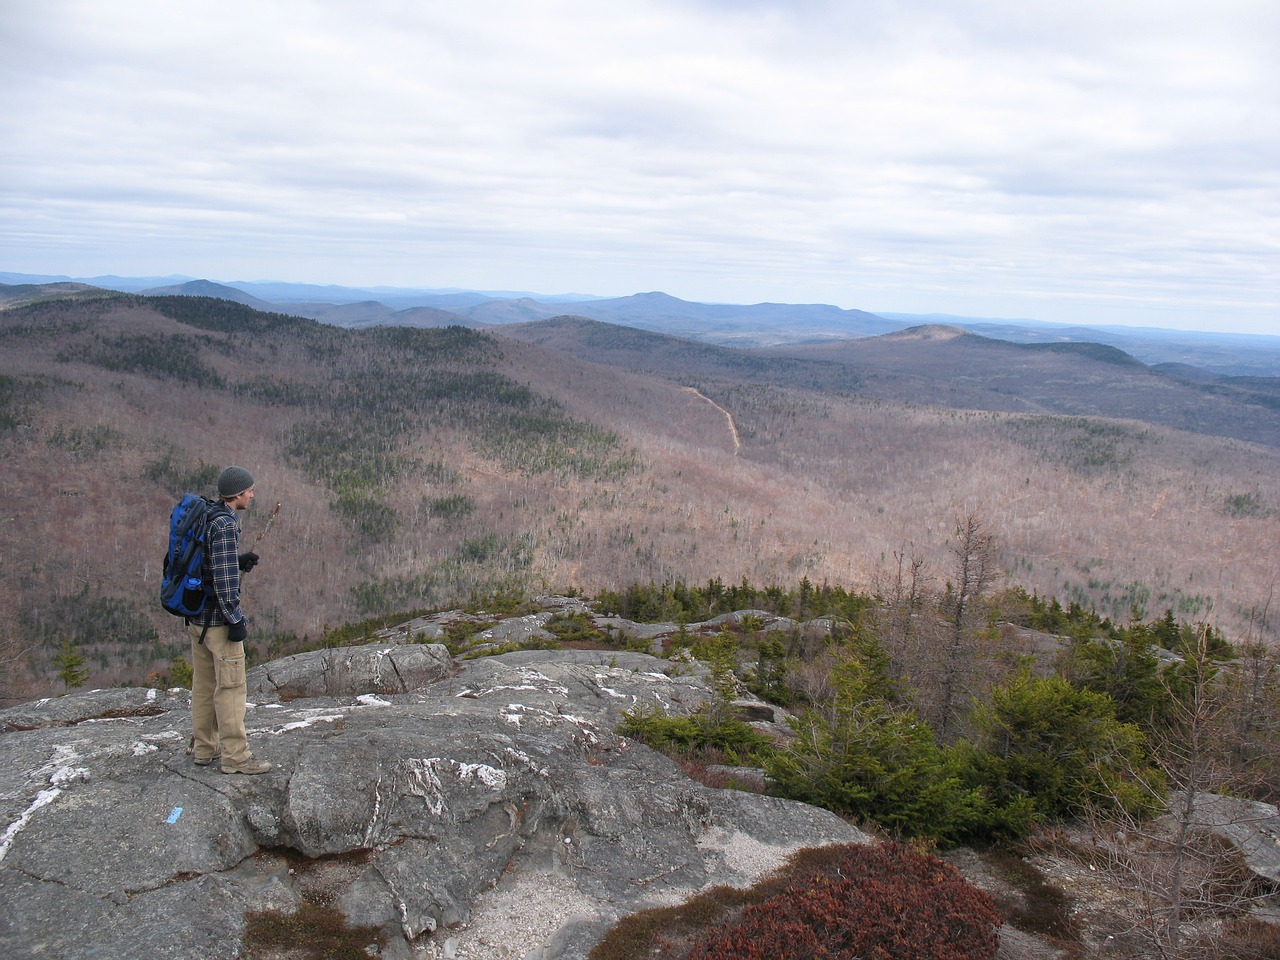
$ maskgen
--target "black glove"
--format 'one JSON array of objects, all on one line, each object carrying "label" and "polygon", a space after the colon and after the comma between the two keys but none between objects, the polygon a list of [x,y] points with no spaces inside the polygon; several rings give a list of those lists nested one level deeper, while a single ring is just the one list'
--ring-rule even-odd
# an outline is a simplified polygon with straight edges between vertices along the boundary
[{"label": "black glove", "polygon": [[242,620],[241,622],[229,625],[228,630],[228,640],[231,642],[244,642],[247,637],[247,620]]},{"label": "black glove", "polygon": [[254,552],[246,552],[238,556],[238,567],[241,572],[249,572],[256,566],[259,561],[259,555]]}]

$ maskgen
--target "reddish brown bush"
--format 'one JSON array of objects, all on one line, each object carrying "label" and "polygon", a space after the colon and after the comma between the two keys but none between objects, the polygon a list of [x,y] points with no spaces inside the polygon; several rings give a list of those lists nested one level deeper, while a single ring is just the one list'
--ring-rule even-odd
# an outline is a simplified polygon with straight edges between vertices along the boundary
[{"label": "reddish brown bush", "polygon": [[766,901],[744,908],[738,916],[698,935],[687,954],[688,960],[920,960],[989,960],[997,955],[999,918],[986,894],[969,885],[952,867],[903,844],[851,847],[841,859],[799,875],[786,889]]}]

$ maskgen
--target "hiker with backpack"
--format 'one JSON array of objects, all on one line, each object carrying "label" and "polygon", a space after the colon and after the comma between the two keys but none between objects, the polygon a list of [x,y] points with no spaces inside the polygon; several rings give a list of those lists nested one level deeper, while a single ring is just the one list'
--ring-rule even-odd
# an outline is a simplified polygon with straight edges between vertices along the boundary
[{"label": "hiker with backpack", "polygon": [[244,467],[230,466],[222,470],[217,479],[217,502],[203,501],[208,508],[204,531],[204,552],[200,570],[205,598],[199,611],[185,618],[192,648],[192,691],[193,755],[195,764],[205,767],[219,761],[222,774],[261,774],[270,770],[270,764],[251,756],[245,728],[246,698],[246,671],[244,644],[247,634],[247,620],[240,603],[241,576],[254,568],[259,558],[255,552],[239,553],[240,524],[233,511],[246,510],[254,499],[254,479]]}]

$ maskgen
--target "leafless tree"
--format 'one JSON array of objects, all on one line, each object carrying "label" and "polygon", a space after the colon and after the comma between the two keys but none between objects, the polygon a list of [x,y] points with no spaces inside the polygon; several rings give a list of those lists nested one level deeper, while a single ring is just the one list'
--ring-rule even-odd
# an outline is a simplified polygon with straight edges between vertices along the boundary
[{"label": "leafless tree", "polygon": [[893,551],[895,566],[890,572],[877,574],[874,593],[884,602],[880,613],[879,634],[883,645],[890,658],[895,681],[902,681],[919,660],[921,633],[919,624],[933,579],[926,560],[918,554],[914,543]]},{"label": "leafless tree", "polygon": [[957,520],[951,551],[954,561],[953,576],[943,600],[943,611],[947,632],[941,665],[940,705],[937,729],[940,739],[947,740],[954,726],[963,703],[965,683],[973,661],[976,636],[985,625],[979,621],[979,601],[983,594],[999,577],[995,537],[976,514],[971,512]]},{"label": "leafless tree", "polygon": [[0,704],[12,704],[29,698],[31,690],[25,653],[21,643],[17,617],[9,608],[12,604],[0,601]]},{"label": "leafless tree", "polygon": [[[1199,630],[1197,645],[1165,680],[1173,711],[1167,726],[1151,738],[1151,750],[1168,779],[1166,814],[1148,822],[1118,813],[1123,804],[1103,803],[1088,817],[1093,840],[1086,854],[1128,895],[1120,902],[1130,924],[1130,934],[1141,946],[1138,956],[1175,960],[1222,960],[1250,956],[1248,948],[1238,949],[1222,938],[1222,920],[1242,913],[1259,894],[1242,855],[1224,836],[1267,814],[1256,805],[1218,794],[1228,776],[1221,741],[1229,704],[1219,665],[1209,657],[1207,629]],[[1155,798],[1164,797],[1164,785],[1149,782],[1144,788]]]},{"label": "leafless tree", "polygon": [[1230,766],[1230,786],[1235,790],[1273,803],[1280,799],[1280,696],[1275,680],[1280,676],[1280,660],[1275,649],[1264,640],[1269,626],[1269,613],[1274,587],[1271,587],[1263,601],[1250,610],[1245,637],[1236,645],[1241,655],[1224,669],[1224,681],[1227,704],[1224,740],[1228,747],[1227,759]]},{"label": "leafless tree", "polygon": [[1223,683],[1226,702],[1222,734],[1223,759],[1227,766],[1226,784],[1232,791],[1274,803],[1280,799],[1280,692],[1275,681],[1280,675],[1280,662],[1274,649],[1255,641],[1244,646],[1238,659],[1224,669]]}]

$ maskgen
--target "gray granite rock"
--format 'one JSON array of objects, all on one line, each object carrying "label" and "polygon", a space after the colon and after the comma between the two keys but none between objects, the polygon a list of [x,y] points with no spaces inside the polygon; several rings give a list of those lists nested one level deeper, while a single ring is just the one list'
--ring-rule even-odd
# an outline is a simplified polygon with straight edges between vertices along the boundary
[{"label": "gray granite rock", "polygon": [[68,960],[133,960],[136,956],[217,958],[237,956],[251,910],[293,910],[313,896],[307,884],[325,877],[327,902],[339,904],[352,923],[382,927],[389,938],[383,957],[410,957],[414,950],[438,951],[449,930],[477,921],[477,901],[523,883],[556,882],[563,893],[563,914],[544,904],[537,953],[546,960],[580,959],[618,916],[649,905],[674,902],[717,883],[749,883],[799,846],[864,839],[857,830],[832,814],[798,803],[705,786],[687,779],[669,759],[614,732],[624,710],[651,704],[676,713],[694,710],[710,696],[703,671],[641,654],[604,651],[528,651],[456,663],[439,645],[382,643],[293,656],[251,670],[247,724],[253,753],[274,764],[262,777],[227,776],[212,767],[196,767],[188,754],[189,694],[139,689],[77,693],[0,713],[0,956],[54,956]]}]

